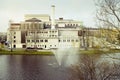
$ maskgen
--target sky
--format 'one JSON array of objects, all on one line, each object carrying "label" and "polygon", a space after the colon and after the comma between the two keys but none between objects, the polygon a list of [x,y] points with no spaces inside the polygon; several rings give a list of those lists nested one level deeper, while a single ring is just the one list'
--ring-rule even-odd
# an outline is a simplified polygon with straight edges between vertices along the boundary
[{"label": "sky", "polygon": [[55,18],[58,19],[59,17],[63,17],[65,19],[70,19],[82,21],[85,26],[90,27],[95,27],[95,9],[94,0],[0,0],[0,32],[6,32],[9,24],[9,20],[13,20],[11,21],[16,22],[24,21],[24,15],[27,14],[47,14],[51,15],[51,5],[55,5]]}]

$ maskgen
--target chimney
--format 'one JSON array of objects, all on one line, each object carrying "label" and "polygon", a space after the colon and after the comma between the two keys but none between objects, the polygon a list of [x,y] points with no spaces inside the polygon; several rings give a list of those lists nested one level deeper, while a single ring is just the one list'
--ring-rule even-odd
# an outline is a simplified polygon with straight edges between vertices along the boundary
[{"label": "chimney", "polygon": [[51,25],[52,23],[51,28],[51,29],[55,29],[55,5],[50,6],[52,7],[51,20]]}]

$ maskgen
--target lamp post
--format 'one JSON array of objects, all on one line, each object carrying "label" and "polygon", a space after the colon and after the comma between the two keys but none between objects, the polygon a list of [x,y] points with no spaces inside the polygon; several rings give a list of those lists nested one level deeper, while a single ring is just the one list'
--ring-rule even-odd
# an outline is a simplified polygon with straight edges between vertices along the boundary
[{"label": "lamp post", "polygon": [[86,51],[88,46],[86,45],[88,44],[87,39],[87,32],[86,28],[84,28],[82,29],[82,33],[83,45],[83,46]]},{"label": "lamp post", "polygon": [[9,29],[10,33],[10,40],[11,48],[10,46],[11,49],[11,53],[13,51],[12,46],[12,33],[11,26],[12,20],[9,20],[9,27],[10,31]]},{"label": "lamp post", "polygon": [[10,29],[10,35],[11,47],[11,53],[13,51],[12,46],[12,31]]}]

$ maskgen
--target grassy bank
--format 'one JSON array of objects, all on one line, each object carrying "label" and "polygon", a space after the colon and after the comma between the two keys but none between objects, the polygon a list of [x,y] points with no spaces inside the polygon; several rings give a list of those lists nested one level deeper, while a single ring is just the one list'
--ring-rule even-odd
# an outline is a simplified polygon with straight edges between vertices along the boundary
[{"label": "grassy bank", "polygon": [[27,50],[15,50],[11,52],[12,51],[0,50],[0,55],[52,55],[54,54],[50,51],[44,51],[40,50],[42,51],[31,50],[27,51],[29,50],[25,51]]},{"label": "grassy bank", "polygon": [[114,53],[120,53],[120,50],[116,49],[102,50],[104,49],[93,49],[91,50],[80,50],[80,53],[85,54],[101,54]]},{"label": "grassy bank", "polygon": [[[39,51],[33,50],[15,50],[11,52],[12,51],[8,51],[6,50],[0,49],[0,55],[54,55],[52,51],[48,50],[43,50]],[[100,49],[102,50],[98,49],[93,49],[91,50],[81,50],[77,53],[80,54],[99,54],[112,53],[120,53],[120,50],[115,50],[117,49],[111,50],[104,50]]]}]

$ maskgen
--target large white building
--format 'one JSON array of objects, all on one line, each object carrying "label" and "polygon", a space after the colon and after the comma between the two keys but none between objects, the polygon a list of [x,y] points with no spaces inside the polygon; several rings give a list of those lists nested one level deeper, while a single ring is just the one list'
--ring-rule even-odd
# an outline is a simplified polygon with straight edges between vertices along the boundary
[{"label": "large white building", "polygon": [[78,34],[79,30],[81,29],[82,23],[81,21],[75,21],[75,20],[59,18],[60,19],[54,19],[54,6],[52,6],[53,10],[51,18],[49,15],[45,14],[29,14],[25,15],[25,20],[19,23],[11,22],[10,21],[9,27],[7,33],[7,40],[12,48],[25,48],[29,47],[36,48],[50,49],[62,47],[66,48],[71,47],[80,47],[80,36]]}]

